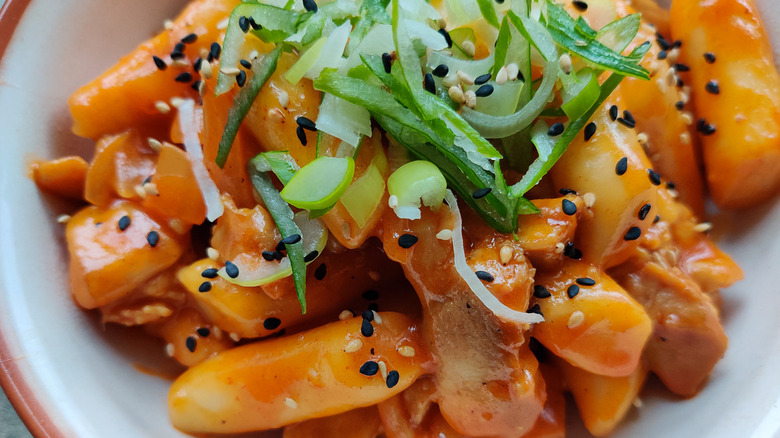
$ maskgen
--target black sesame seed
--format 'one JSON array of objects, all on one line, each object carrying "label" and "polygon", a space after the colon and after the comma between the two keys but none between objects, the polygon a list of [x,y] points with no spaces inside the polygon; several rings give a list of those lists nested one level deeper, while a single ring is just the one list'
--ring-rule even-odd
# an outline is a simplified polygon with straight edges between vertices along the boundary
[{"label": "black sesame seed", "polygon": [[577,284],[571,284],[567,289],[567,297],[572,298],[576,297],[579,292],[580,288]]},{"label": "black sesame seed", "polygon": [[211,282],[206,281],[206,282],[201,283],[201,284],[198,289],[201,293],[209,292],[211,290],[212,286]]},{"label": "black sesame seed", "polygon": [[494,276],[489,273],[485,271],[476,271],[475,273],[477,277],[478,278],[483,281],[488,282],[493,282],[494,280]]},{"label": "black sesame seed", "polygon": [[653,185],[657,186],[661,184],[661,182],[660,175],[652,169],[647,169],[648,175],[650,180]]},{"label": "black sesame seed", "polygon": [[270,251],[263,251],[262,253],[262,257],[267,261],[273,261],[274,259],[274,252]]},{"label": "black sesame seed", "polygon": [[662,50],[668,51],[670,49],[670,45],[661,34],[656,34],[656,41],[659,46]]},{"label": "black sesame seed", "polygon": [[677,78],[676,86],[679,88],[681,88],[685,85],[684,81],[681,78]]},{"label": "black sesame seed", "polygon": [[239,268],[235,264],[228,260],[228,261],[225,262],[225,271],[227,275],[231,278],[237,278],[239,274]]},{"label": "black sesame seed", "polygon": [[667,189],[674,190],[676,187],[675,183],[672,181],[667,181],[666,184]]},{"label": "black sesame seed", "polygon": [[218,275],[218,270],[215,268],[206,268],[201,274],[202,277],[212,279],[217,277]]},{"label": "black sesame seed", "polygon": [[710,52],[707,52],[703,54],[705,61],[710,64],[713,64],[716,60],[716,55]]},{"label": "black sesame seed", "polygon": [[365,337],[371,337],[374,333],[374,328],[370,321],[364,319],[362,322],[361,327],[361,334]]},{"label": "black sesame seed", "polygon": [[186,44],[190,44],[195,42],[196,40],[197,42],[198,35],[194,33],[190,33],[181,39],[181,42]]},{"label": "black sesame seed", "polygon": [[685,105],[683,101],[679,101],[675,103],[675,108],[678,110],[683,110]]},{"label": "black sesame seed", "polygon": [[318,11],[318,7],[314,0],[303,0],[303,5],[306,10],[310,12],[316,12]]},{"label": "black sesame seed", "polygon": [[387,388],[392,388],[398,384],[400,377],[399,372],[395,370],[391,370],[393,371],[389,371],[386,380],[386,384]]},{"label": "black sesame seed", "polygon": [[187,83],[191,82],[193,78],[191,73],[187,72],[183,72],[178,75],[174,79],[176,82]]},{"label": "black sesame seed", "polygon": [[191,88],[196,91],[199,91],[200,89],[201,84],[201,80],[197,80],[191,84]]},{"label": "black sesame seed", "polygon": [[494,89],[493,85],[489,84],[485,84],[481,86],[475,91],[476,96],[479,97],[485,97],[489,96],[493,93]]},{"label": "black sesame seed", "polygon": [[296,122],[299,126],[303,128],[311,131],[316,132],[317,130],[315,123],[310,119],[306,117],[302,116],[299,116],[296,120]]},{"label": "black sesame seed", "polygon": [[660,219],[661,219],[659,215],[656,215],[653,221],[653,225],[654,224],[660,221]]},{"label": "black sesame seed", "polygon": [[398,245],[402,248],[408,249],[409,248],[416,244],[419,238],[415,236],[410,234],[403,234],[399,237],[398,241]]},{"label": "black sesame seed", "polygon": [[362,318],[370,322],[374,320],[374,312],[370,310],[366,310],[362,315]]},{"label": "black sesame seed", "polygon": [[504,2],[504,0],[496,0],[494,1],[498,4],[503,4]]},{"label": "black sesame seed", "polygon": [[174,47],[173,52],[180,53],[184,54],[183,53],[185,49],[186,48],[184,43],[180,42],[178,43],[176,43]]},{"label": "black sesame seed", "polygon": [[533,293],[534,297],[542,299],[544,298],[548,298],[552,295],[551,294],[547,288],[541,285],[534,285],[534,288]]},{"label": "black sesame seed", "polygon": [[560,194],[565,196],[566,195],[572,194],[576,195],[577,193],[575,190],[567,188],[563,188],[559,190],[559,192]]},{"label": "black sesame seed", "polygon": [[523,71],[518,71],[517,77],[517,81],[518,80],[522,82],[525,82],[525,78],[522,72]]},{"label": "black sesame seed", "polygon": [[435,83],[433,77],[430,73],[425,73],[424,78],[423,84],[425,90],[432,94],[436,94],[436,88]]},{"label": "black sesame seed", "polygon": [[589,277],[582,277],[576,279],[576,283],[579,285],[584,286],[592,286],[596,284],[596,281]]},{"label": "black sesame seed", "polygon": [[548,130],[547,135],[552,137],[560,135],[564,132],[565,128],[563,124],[559,122],[557,122],[552,125]]},{"label": "black sesame seed", "polygon": [[564,250],[564,255],[572,259],[577,260],[581,259],[582,258],[582,254],[581,250],[580,250],[575,247],[573,242],[568,242],[565,247]]},{"label": "black sesame seed", "polygon": [[387,74],[391,74],[392,62],[392,58],[390,54],[388,53],[383,53],[381,56],[384,69]]},{"label": "black sesame seed", "polygon": [[359,372],[366,376],[372,376],[376,375],[379,370],[378,362],[373,361],[367,361],[360,367]]},{"label": "black sesame seed", "polygon": [[567,199],[563,199],[562,202],[562,211],[567,215],[571,216],[577,213],[577,207],[575,203]]},{"label": "black sesame seed", "polygon": [[158,232],[156,231],[150,231],[147,235],[147,241],[151,247],[156,247],[156,246],[159,242],[160,237]]},{"label": "black sesame seed", "polygon": [[118,227],[120,231],[124,231],[125,230],[130,226],[131,222],[131,221],[130,217],[125,215],[120,218],[118,222]]},{"label": "black sesame seed", "polygon": [[274,260],[281,261],[285,256],[283,252],[279,251],[275,251],[274,250],[273,255]]},{"label": "black sesame seed", "polygon": [[261,30],[263,26],[256,22],[254,18],[250,16],[249,19],[249,23],[253,30]]},{"label": "black sesame seed", "polygon": [[700,130],[700,131],[703,135],[708,136],[713,134],[717,131],[716,130],[715,126],[712,124],[705,124]]},{"label": "black sesame seed", "polygon": [[668,54],[669,53],[665,50],[660,50],[657,56],[658,61],[659,60],[664,60],[667,58]]},{"label": "black sesame seed", "polygon": [[629,128],[635,128],[635,122],[631,121],[621,117],[620,116],[617,120],[617,122]]},{"label": "black sesame seed", "polygon": [[245,16],[241,16],[238,23],[239,27],[242,31],[242,32],[246,33],[249,31],[250,25],[247,17]]},{"label": "black sesame seed", "polygon": [[490,80],[491,76],[491,74],[490,73],[486,73],[476,77],[474,80],[474,84],[477,85],[481,85],[486,83]]},{"label": "black sesame seed", "polygon": [[678,72],[688,72],[690,69],[690,67],[685,64],[679,63],[675,64],[674,64],[673,68]]},{"label": "black sesame seed", "polygon": [[641,220],[645,220],[651,209],[651,204],[647,203],[641,207],[638,213],[638,218]]},{"label": "black sesame seed", "polygon": [[319,253],[319,251],[318,250],[314,250],[304,256],[304,262],[307,263],[308,263],[314,260],[318,257]]},{"label": "black sesame seed", "polygon": [[579,0],[576,0],[572,1],[573,6],[579,11],[582,12],[586,11],[588,8],[588,4],[584,1]]},{"label": "black sesame seed", "polygon": [[377,300],[379,296],[379,295],[377,291],[372,289],[370,289],[363,292],[362,296],[365,300],[372,301]]},{"label": "black sesame seed", "polygon": [[245,59],[241,59],[239,62],[240,65],[246,69],[251,69],[252,67],[252,63]]},{"label": "black sesame seed", "polygon": [[672,43],[671,48],[678,48],[682,46],[682,42],[681,40],[677,40]]},{"label": "black sesame seed", "polygon": [[315,279],[318,280],[323,280],[326,276],[327,272],[327,268],[325,263],[321,263],[315,270],[314,275]]},{"label": "black sesame seed", "polygon": [[615,169],[615,173],[619,176],[620,176],[624,175],[627,171],[628,161],[627,157],[622,157],[617,163]]},{"label": "black sesame seed", "polygon": [[201,337],[207,337],[209,336],[211,332],[209,328],[205,327],[201,327],[201,328],[196,329],[196,333]]},{"label": "black sesame seed", "polygon": [[710,80],[705,86],[705,90],[710,93],[716,95],[720,93],[719,85],[717,81],[715,80]]},{"label": "black sesame seed", "polygon": [[635,120],[633,116],[628,110],[624,110],[623,113],[623,118],[627,121],[633,123],[635,123]]},{"label": "black sesame seed", "polygon": [[632,227],[625,233],[624,237],[624,241],[632,241],[638,239],[641,235],[641,229],[638,227]]},{"label": "black sesame seed", "polygon": [[472,193],[472,197],[475,199],[479,199],[484,197],[488,195],[492,190],[492,188],[488,187],[480,189],[479,189]]},{"label": "black sesame seed", "polygon": [[273,330],[277,329],[280,325],[281,323],[280,319],[273,317],[269,318],[268,318],[263,321],[263,327],[267,330]]},{"label": "black sesame seed", "polygon": [[307,146],[307,138],[303,128],[299,125],[296,129],[296,134],[300,142],[303,146]]},{"label": "black sesame seed", "polygon": [[197,341],[195,337],[191,336],[190,336],[186,338],[185,343],[186,348],[191,352],[195,351],[197,347]]},{"label": "black sesame seed", "polygon": [[447,65],[443,64],[439,64],[436,68],[433,69],[432,73],[434,76],[441,77],[445,77],[449,73],[449,69]]},{"label": "black sesame seed", "polygon": [[211,58],[214,59],[219,59],[221,54],[221,47],[219,43],[215,42],[211,44],[209,53]]},{"label": "black sesame seed", "polygon": [[288,236],[284,238],[279,242],[283,244],[284,245],[288,245],[297,243],[301,241],[301,235],[296,233]]},{"label": "black sesame seed", "polygon": [[541,313],[540,305],[537,303],[536,303],[528,309],[526,313],[533,314],[538,314],[543,316],[542,311]]},{"label": "black sesame seed", "polygon": [[448,46],[448,48],[452,48],[453,44],[453,42],[449,33],[444,29],[439,29],[438,32],[444,37],[446,42]]},{"label": "black sesame seed", "polygon": [[200,58],[200,57],[196,59],[193,65],[193,68],[195,72],[200,72],[202,66],[203,58]]},{"label": "black sesame seed", "polygon": [[377,303],[373,302],[367,306],[368,311],[369,310],[378,311],[378,307]]},{"label": "black sesame seed", "polygon": [[618,108],[616,105],[612,105],[609,110],[609,116],[612,121],[614,121],[617,119],[618,115]]},{"label": "black sesame seed", "polygon": [[597,126],[595,122],[590,122],[584,129],[584,139],[585,141],[589,141],[595,133],[597,129]]},{"label": "black sesame seed", "polygon": [[167,68],[167,64],[160,58],[156,56],[153,56],[153,60],[156,66],[159,70],[164,70]]},{"label": "black sesame seed", "polygon": [[243,87],[244,86],[246,82],[247,76],[245,71],[240,71],[236,77],[235,77],[236,82],[239,87]]}]

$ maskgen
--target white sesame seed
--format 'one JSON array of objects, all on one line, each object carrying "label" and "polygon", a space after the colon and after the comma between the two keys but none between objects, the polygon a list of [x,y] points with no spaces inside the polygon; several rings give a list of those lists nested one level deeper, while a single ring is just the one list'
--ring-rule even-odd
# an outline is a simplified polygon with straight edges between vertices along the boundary
[{"label": "white sesame seed", "polygon": [[502,66],[500,70],[498,72],[496,76],[496,84],[501,85],[505,84],[508,80],[508,75],[506,66]]},{"label": "white sesame seed", "polygon": [[154,105],[156,110],[163,114],[165,114],[169,113],[171,109],[169,105],[166,102],[162,101],[156,101]]},{"label": "white sesame seed", "polygon": [[467,90],[465,93],[465,102],[466,106],[472,109],[476,107],[477,98],[475,92],[472,90]]},{"label": "white sesame seed", "polygon": [[157,196],[159,195],[159,191],[155,183],[149,182],[148,183],[144,183],[142,186],[143,189],[148,195]]},{"label": "white sesame seed", "polygon": [[147,137],[147,142],[150,148],[153,152],[159,153],[162,147],[162,143],[160,141],[150,137],[148,139]]},{"label": "white sesame seed", "polygon": [[387,379],[387,366],[385,362],[380,360],[377,364],[378,364],[380,375],[381,375],[383,379]]},{"label": "white sesame seed", "polygon": [[690,93],[686,91],[687,87],[686,85],[685,89],[680,92],[680,101],[684,103],[682,104],[687,104],[689,101],[690,97]]},{"label": "white sesame seed", "polygon": [[712,224],[708,222],[702,222],[692,227],[693,232],[698,232],[705,233],[711,230],[712,228]]},{"label": "white sesame seed", "polygon": [[206,84],[205,81],[200,81],[198,85],[198,92],[200,96],[203,96],[205,93]]},{"label": "white sesame seed", "polygon": [[218,339],[221,339],[223,334],[221,329],[219,327],[215,326],[214,326],[212,330],[212,334]]},{"label": "white sesame seed", "polygon": [[686,111],[681,113],[680,116],[685,124],[689,126],[693,124],[693,117],[692,113]]},{"label": "white sesame seed", "polygon": [[175,67],[186,67],[190,65],[187,59],[185,58],[182,58],[172,61],[171,65]]},{"label": "white sesame seed", "polygon": [[679,192],[675,189],[667,188],[668,193],[669,193],[672,198],[677,199],[679,198]]},{"label": "white sesame seed", "polygon": [[416,353],[416,351],[413,347],[409,346],[402,346],[397,349],[397,350],[400,355],[404,357],[414,357]]},{"label": "white sesame seed", "polygon": [[571,73],[572,67],[572,60],[569,54],[565,53],[559,57],[559,66],[562,72],[567,75]]},{"label": "white sesame seed", "polygon": [[248,58],[253,61],[258,59],[259,57],[259,53],[257,50],[253,50],[249,53]]},{"label": "white sesame seed", "polygon": [[380,274],[376,271],[369,271],[368,275],[371,280],[376,282],[380,280]]},{"label": "white sesame seed", "polygon": [[398,203],[398,199],[396,195],[390,195],[388,199],[388,206],[393,209],[397,208],[399,204]]},{"label": "white sesame seed", "polygon": [[171,343],[167,343],[165,347],[165,352],[168,357],[173,357],[175,353],[175,346]]},{"label": "white sesame seed", "polygon": [[170,100],[170,105],[175,108],[179,108],[185,101],[185,99],[181,97],[172,97]]},{"label": "white sesame seed", "polygon": [[440,16],[437,20],[437,23],[440,29],[446,29],[447,22],[445,18],[441,17]]},{"label": "white sesame seed", "polygon": [[225,75],[232,76],[237,76],[241,71],[239,68],[235,67],[222,67],[220,70],[221,73]]},{"label": "white sesame seed", "polygon": [[374,322],[377,324],[382,324],[382,317],[376,311],[372,310],[372,313],[374,318]]},{"label": "white sesame seed", "polygon": [[684,145],[686,145],[690,144],[691,140],[690,134],[688,132],[684,132],[680,134],[679,139],[680,143]]},{"label": "white sesame seed", "polygon": [[282,110],[278,108],[271,108],[270,110],[269,108],[267,115],[270,121],[279,122],[283,121],[285,117],[285,116]]},{"label": "white sesame seed", "polygon": [[567,323],[567,328],[571,329],[575,328],[581,325],[585,320],[585,314],[581,311],[577,310],[572,313]]},{"label": "white sesame seed", "polygon": [[677,78],[674,69],[668,69],[666,75],[666,82],[669,87],[671,87],[675,86],[677,82]]},{"label": "white sesame seed", "polygon": [[642,132],[637,135],[637,139],[639,143],[639,144],[644,145],[648,142],[649,138],[648,134]]},{"label": "white sesame seed", "polygon": [[201,67],[200,72],[201,76],[205,79],[208,79],[212,77],[213,73],[212,64],[205,60],[201,62]]},{"label": "white sesame seed", "polygon": [[517,64],[515,63],[511,63],[506,66],[506,72],[509,79],[514,80],[516,79],[519,73],[519,68]]},{"label": "white sesame seed", "polygon": [[72,216],[67,214],[62,214],[58,216],[57,215],[56,221],[59,223],[63,224],[68,222],[71,220]]},{"label": "white sesame seed", "polygon": [[513,256],[513,249],[509,245],[505,245],[501,247],[499,255],[500,255],[500,260],[503,265],[507,265]]},{"label": "white sesame seed", "polygon": [[176,218],[169,220],[169,226],[177,233],[182,235],[188,232],[189,231],[181,220],[177,218]]},{"label": "white sesame seed", "polygon": [[217,260],[219,257],[219,253],[216,249],[212,247],[208,247],[206,250],[207,257],[213,260]]},{"label": "white sesame seed", "polygon": [[464,102],[464,94],[460,86],[456,85],[452,85],[454,86],[449,87],[448,92],[449,97],[453,100],[453,102],[460,104]]},{"label": "white sesame seed", "polygon": [[174,28],[174,24],[172,20],[168,19],[166,19],[165,21],[164,19],[163,25],[164,29],[168,30],[172,30]]},{"label": "white sesame seed", "polygon": [[588,208],[592,208],[596,201],[596,196],[594,193],[588,192],[583,195],[583,199],[585,207]]},{"label": "white sesame seed", "polygon": [[141,198],[142,200],[146,198],[147,196],[147,192],[144,190],[142,185],[136,185],[134,188],[134,190],[137,196]]},{"label": "white sesame seed", "polygon": [[457,74],[450,74],[442,78],[442,85],[445,87],[451,87],[458,84],[459,80],[457,76]]},{"label": "white sesame seed", "polygon": [[643,407],[643,403],[641,399],[638,397],[637,397],[632,401],[632,405],[636,408],[639,409]]},{"label": "white sesame seed", "polygon": [[667,57],[666,60],[667,60],[669,64],[675,64],[679,58],[679,54],[680,52],[678,48],[674,48],[667,53]]},{"label": "white sesame seed", "polygon": [[229,17],[222,20],[217,24],[216,28],[219,30],[223,30],[227,28],[229,23]]},{"label": "white sesame seed", "polygon": [[461,48],[468,56],[473,57],[476,51],[476,49],[475,45],[472,41],[466,40],[461,44]]},{"label": "white sesame seed", "polygon": [[296,409],[298,408],[298,404],[294,399],[287,397],[284,402],[287,407],[291,409]]},{"label": "white sesame seed", "polygon": [[344,352],[347,353],[354,353],[360,350],[363,346],[363,342],[360,338],[356,338],[347,342],[346,346],[344,348]]},{"label": "white sesame seed", "polygon": [[209,53],[210,53],[208,48],[203,47],[200,51],[200,57],[206,59],[208,58]]},{"label": "white sesame seed", "polygon": [[584,47],[588,45],[587,42],[580,40],[576,40],[575,43],[576,46],[580,47]]},{"label": "white sesame seed", "polygon": [[289,95],[286,91],[282,90],[281,90],[278,95],[278,99],[280,104],[283,108],[287,108],[288,104],[289,106],[290,99]]},{"label": "white sesame seed", "polygon": [[461,82],[467,85],[473,85],[474,83],[474,78],[470,75],[460,70],[459,69],[456,73],[457,79]]},{"label": "white sesame seed", "polygon": [[241,338],[238,334],[234,333],[229,333],[229,338],[235,342],[239,342]]},{"label": "white sesame seed", "polygon": [[563,243],[559,242],[555,244],[555,252],[556,254],[560,254],[564,252],[565,246]]},{"label": "white sesame seed", "polygon": [[349,319],[353,317],[353,313],[349,310],[344,310],[338,315],[339,320],[345,320]]},{"label": "white sesame seed", "polygon": [[441,229],[436,235],[437,239],[442,240],[450,240],[452,237],[452,230],[448,229]]}]

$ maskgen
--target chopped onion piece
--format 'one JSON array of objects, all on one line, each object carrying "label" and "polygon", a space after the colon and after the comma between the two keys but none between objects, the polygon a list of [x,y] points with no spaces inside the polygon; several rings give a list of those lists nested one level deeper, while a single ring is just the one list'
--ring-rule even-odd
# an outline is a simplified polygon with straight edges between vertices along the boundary
[{"label": "chopped onion piece", "polygon": [[186,99],[178,108],[178,121],[183,134],[183,142],[192,166],[193,172],[196,179],[205,202],[207,219],[213,222],[223,214],[223,206],[218,188],[210,176],[203,162],[203,153],[202,148],[198,134],[199,130],[196,124],[196,119],[194,103],[193,99]]},{"label": "chopped onion piece", "polygon": [[339,68],[344,62],[343,55],[352,27],[351,22],[347,21],[329,34],[320,52],[318,57],[310,68],[306,72],[304,77],[312,79],[316,78],[324,68]]},{"label": "chopped onion piece", "polygon": [[498,318],[504,322],[518,324],[531,324],[545,321],[542,315],[534,313],[521,312],[510,308],[499,301],[484,285],[477,277],[466,261],[462,232],[462,220],[456,199],[452,192],[448,190],[445,198],[455,218],[455,223],[452,232],[452,242],[454,254],[454,264],[456,270],[479,300]]},{"label": "chopped onion piece", "polygon": [[436,209],[441,205],[447,190],[446,179],[436,165],[430,162],[422,160],[418,160],[407,163],[391,174],[387,181],[389,195],[395,196],[398,204],[391,207],[399,218],[415,220],[421,217],[420,204]]},{"label": "chopped onion piece", "polygon": [[442,34],[434,30],[426,24],[421,22],[405,19],[405,22],[409,37],[413,39],[420,39],[423,44],[427,47],[434,50],[442,50],[448,47],[446,40]]},{"label": "chopped onion piece", "polygon": [[391,25],[385,24],[375,24],[368,32],[357,47],[349,55],[346,62],[340,70],[345,73],[357,66],[362,64],[361,55],[379,55],[392,52],[394,48],[392,29]]},{"label": "chopped onion piece", "polygon": [[319,130],[339,139],[348,144],[356,147],[360,140],[361,136],[371,136],[371,120],[369,112],[363,107],[346,101],[328,93],[324,93],[320,107],[316,125]]},{"label": "chopped onion piece", "polygon": [[385,180],[376,165],[372,163],[361,177],[354,181],[341,197],[340,201],[350,215],[361,229],[366,226],[370,217],[374,214],[375,210],[379,207],[385,192]]}]

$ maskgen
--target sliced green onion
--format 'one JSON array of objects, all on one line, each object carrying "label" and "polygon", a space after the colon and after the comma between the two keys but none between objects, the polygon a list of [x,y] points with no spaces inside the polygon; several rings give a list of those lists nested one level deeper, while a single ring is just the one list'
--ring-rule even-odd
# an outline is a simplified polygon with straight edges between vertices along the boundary
[{"label": "sliced green onion", "polygon": [[563,100],[561,107],[569,119],[576,119],[589,110],[598,99],[600,95],[600,85],[597,76],[593,70],[589,68],[584,68],[577,72],[567,75],[561,74],[563,85],[563,90],[562,94]]},{"label": "sliced green onion", "polygon": [[355,52],[356,48],[360,47],[364,38],[369,34],[376,24],[380,24],[391,25],[391,19],[386,10],[389,0],[363,0],[360,7],[360,18],[357,22],[350,36],[350,40],[347,47],[347,52],[350,56]]},{"label": "sliced green onion", "polygon": [[[218,271],[219,275],[230,283],[245,287],[255,287],[274,282],[292,275],[291,261],[286,257],[279,261],[257,261],[258,265],[253,268],[242,266],[239,261],[234,262],[239,268],[239,275],[235,278],[230,277],[223,268]],[[328,237],[327,228],[318,220],[309,218],[305,210],[294,214],[293,220],[300,230],[302,238],[301,242],[303,255],[310,255],[306,264],[312,263],[323,251],[327,243]]]},{"label": "sliced green onion", "polygon": [[255,169],[259,172],[273,172],[284,186],[285,186],[300,169],[297,163],[289,153],[280,151],[270,151],[259,154],[249,161],[249,166]]},{"label": "sliced green onion", "polygon": [[[525,83],[520,81],[511,81],[503,84],[491,83],[495,91],[489,96],[478,99],[476,105],[475,110],[480,113],[495,116],[503,116],[512,114],[517,110]],[[475,90],[479,87],[475,85],[467,88]]]},{"label": "sliced green onion", "polygon": [[285,186],[281,193],[282,199],[296,207],[311,210],[318,210],[333,206],[351,183],[354,172],[354,160],[350,157],[341,158],[329,157],[319,157],[300,169],[295,175]]},{"label": "sliced green onion", "polygon": [[486,22],[495,28],[499,28],[499,23],[495,8],[494,7],[494,0],[477,0],[478,5],[481,13]]},{"label": "sliced green onion", "polygon": [[495,45],[494,54],[494,63],[491,72],[492,76],[495,78],[502,67],[506,64],[507,56],[512,39],[511,28],[507,17],[505,15],[501,23]]},{"label": "sliced green onion", "polygon": [[[281,197],[267,173],[260,172],[250,166],[249,170],[250,178],[255,189],[262,199],[268,211],[275,223],[282,237],[286,238],[295,235],[302,235],[302,231],[294,220],[294,215],[289,205]],[[303,242],[285,245],[295,286],[297,297],[301,305],[302,313],[306,314],[306,300],[305,296],[306,282],[306,265],[304,260]]]},{"label": "sliced green onion", "polygon": [[641,22],[641,14],[633,14],[611,22],[599,30],[595,38],[598,42],[611,49],[617,53],[621,53],[631,42],[637,35]]},{"label": "sliced green onion", "polygon": [[295,63],[288,70],[284,75],[284,78],[293,85],[297,84],[314,65],[319,58],[328,39],[328,36],[324,36],[319,39],[303,53]]},{"label": "sliced green onion", "polygon": [[364,174],[354,181],[344,193],[340,199],[341,203],[360,228],[365,227],[369,219],[380,205],[385,191],[385,180],[376,165],[372,163],[366,170]]},{"label": "sliced green onion", "polygon": [[421,215],[421,203],[431,208],[436,209],[441,205],[447,190],[447,181],[437,166],[427,161],[419,160],[410,162],[402,166],[390,175],[387,182],[389,194],[395,197],[392,207],[398,217],[404,219],[419,219]]},{"label": "sliced green onion", "polygon": [[253,65],[252,72],[252,76],[248,83],[236,94],[233,105],[228,112],[228,119],[220,141],[217,156],[215,160],[218,167],[223,167],[227,159],[241,124],[251,108],[253,103],[263,86],[275,71],[282,49],[281,45],[277,45],[270,53],[265,55]]}]

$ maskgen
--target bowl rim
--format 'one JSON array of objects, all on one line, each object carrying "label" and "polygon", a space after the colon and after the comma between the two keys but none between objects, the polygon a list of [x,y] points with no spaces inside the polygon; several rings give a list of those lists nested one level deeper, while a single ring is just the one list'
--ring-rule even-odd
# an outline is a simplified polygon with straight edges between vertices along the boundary
[{"label": "bowl rim", "polygon": [[[18,364],[6,339],[9,334],[0,331],[0,385],[22,421],[33,436],[41,438],[65,438],[65,434],[51,418],[41,404],[29,382],[25,380]],[[4,54],[15,34],[16,28],[23,16],[31,0],[5,0],[0,11],[0,61],[2,61]]]}]

